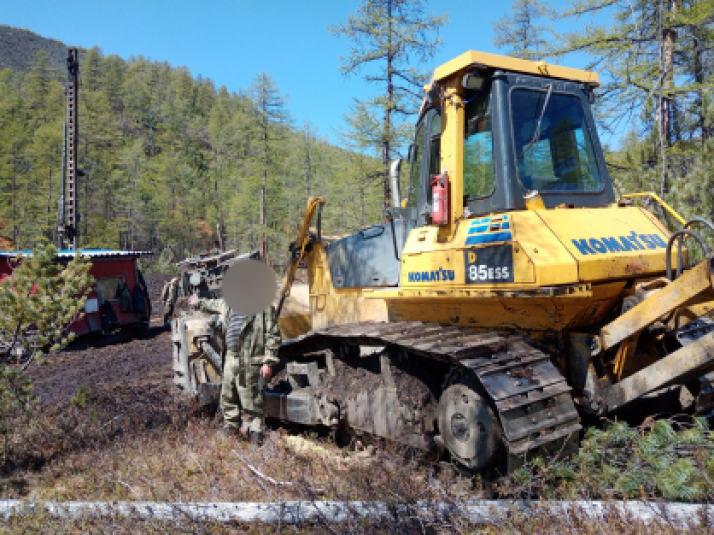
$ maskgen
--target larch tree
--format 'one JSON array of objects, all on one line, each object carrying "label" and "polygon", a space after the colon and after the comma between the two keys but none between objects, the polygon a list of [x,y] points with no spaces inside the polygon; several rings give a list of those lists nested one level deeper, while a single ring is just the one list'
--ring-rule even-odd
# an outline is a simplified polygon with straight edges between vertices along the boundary
[{"label": "larch tree", "polygon": [[[602,13],[611,15],[612,24],[585,24],[585,31],[565,32],[549,49],[550,56],[559,57],[572,52],[585,53],[590,59],[587,68],[599,71],[604,82],[602,93],[601,118],[607,117],[616,122],[636,118],[643,109],[651,110],[648,101],[654,101],[655,106],[649,119],[650,124],[657,123],[666,147],[672,143],[676,129],[673,102],[684,97],[694,89],[687,84],[677,89],[674,81],[690,77],[683,66],[687,63],[683,48],[678,45],[691,41],[693,32],[711,26],[714,16],[714,4],[711,0],[697,1],[673,0],[577,0],[559,15],[564,19],[578,21],[585,16]],[[700,60],[711,44],[699,43]],[[605,122],[606,128],[612,124]]]},{"label": "larch tree", "polygon": [[511,6],[509,14],[499,19],[493,23],[493,45],[500,49],[504,49],[505,53],[511,56],[523,59],[530,59],[534,60],[541,59],[548,42],[544,34],[550,27],[543,24],[551,14],[549,8],[538,0],[514,0]]},{"label": "larch tree", "polygon": [[[41,188],[46,194],[44,200],[38,196],[33,196],[32,202],[25,205],[24,215],[20,227],[26,227],[24,233],[39,238],[41,234],[46,240],[51,240],[56,215],[59,180],[52,181],[59,178],[62,131],[60,119],[64,111],[64,90],[58,79],[58,73],[50,68],[47,54],[41,50],[35,54],[35,61],[24,81],[22,88],[29,104],[26,117],[32,131],[32,137],[26,139],[27,143],[24,147],[28,162],[27,182]],[[31,238],[29,243],[36,241]]]},{"label": "larch tree", "polygon": [[267,253],[265,229],[268,221],[266,211],[267,206],[266,193],[270,165],[270,149],[274,138],[273,134],[277,126],[289,122],[290,118],[285,106],[285,98],[281,93],[274,78],[265,72],[261,72],[257,75],[249,89],[249,93],[255,106],[258,122],[258,126],[262,149],[261,175],[262,179],[260,191],[260,216],[259,223],[261,227],[260,242],[261,257],[265,258]]},{"label": "larch tree", "polygon": [[303,142],[302,147],[304,159],[303,164],[305,184],[306,196],[309,198],[312,194],[312,187],[314,184],[315,153],[316,132],[316,128],[311,122],[306,121],[301,132]]},{"label": "larch tree", "polygon": [[380,155],[383,167],[382,176],[385,207],[391,204],[388,171],[389,162],[409,135],[410,129],[405,123],[406,119],[417,110],[418,103],[422,97],[421,88],[428,79],[428,75],[419,66],[427,64],[437,51],[441,43],[438,33],[448,19],[448,15],[438,16],[432,13],[426,13],[426,0],[363,0],[358,10],[343,23],[327,28],[335,36],[345,38],[349,43],[349,54],[341,58],[343,75],[348,76],[362,73],[365,80],[380,87],[381,95],[372,99],[356,101],[353,113],[347,117],[347,137],[351,137],[357,149],[371,149]]},{"label": "larch tree", "polygon": [[[640,127],[639,134],[646,136],[654,150],[651,156],[660,166],[659,184],[657,189],[661,195],[669,190],[668,176],[675,173],[667,163],[668,154],[675,143],[700,135],[704,117],[685,105],[703,94],[702,85],[705,75],[701,61],[711,49],[712,41],[705,36],[714,22],[714,2],[710,0],[574,0],[571,6],[560,14],[563,19],[578,21],[592,14],[610,14],[611,24],[584,24],[585,31],[580,30],[564,33],[550,48],[549,54],[557,58],[573,52],[586,54],[590,59],[586,68],[599,71],[603,83],[597,108],[600,125],[612,132],[622,125],[631,123]],[[693,111],[699,118],[686,133],[685,128]]]}]

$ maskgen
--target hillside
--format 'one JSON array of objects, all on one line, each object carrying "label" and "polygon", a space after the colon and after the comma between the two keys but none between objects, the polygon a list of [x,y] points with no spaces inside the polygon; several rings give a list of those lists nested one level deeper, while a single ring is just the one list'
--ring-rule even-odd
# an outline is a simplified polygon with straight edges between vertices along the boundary
[{"label": "hillside", "polygon": [[[188,69],[140,57],[124,59],[93,47],[80,59],[79,140],[79,168],[85,172],[79,183],[80,247],[114,247],[155,250],[155,260],[164,265],[205,250],[215,241],[214,230],[219,223],[227,248],[256,249],[264,242],[269,261],[279,266],[285,262],[287,248],[303,213],[308,196],[317,194],[330,199],[321,223],[327,234],[349,234],[380,219],[380,186],[373,178],[378,160],[331,145],[312,125],[295,125],[278,84],[268,73],[258,73],[250,87],[235,92],[215,85],[209,77],[195,77]],[[60,187],[63,122],[66,114],[64,89],[66,48],[60,43],[5,26],[0,28],[0,67],[12,66],[12,72],[0,76],[0,147],[11,147],[0,156],[0,222],[5,223],[5,237],[13,229],[17,247],[30,248],[42,241],[54,241],[55,216]]]},{"label": "hillside", "polygon": [[5,25],[0,25],[0,70],[9,68],[16,72],[25,73],[29,72],[35,60],[35,53],[40,50],[44,50],[48,54],[50,67],[62,74],[66,73],[66,62],[68,45],[50,38],[46,38],[27,30],[12,27]]}]

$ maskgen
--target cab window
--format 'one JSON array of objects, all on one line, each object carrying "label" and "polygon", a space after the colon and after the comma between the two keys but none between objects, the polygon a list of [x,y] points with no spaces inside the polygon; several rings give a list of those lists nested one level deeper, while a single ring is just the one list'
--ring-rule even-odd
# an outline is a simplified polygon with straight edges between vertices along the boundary
[{"label": "cab window", "polygon": [[430,155],[429,156],[429,179],[427,180],[426,201],[430,206],[432,202],[432,188],[428,186],[431,181],[431,176],[440,174],[441,170],[440,160],[441,118],[441,114],[435,114],[432,118],[430,129],[429,144]]},{"label": "cab window", "polygon": [[[408,206],[417,207],[422,189],[425,204],[430,205],[432,201],[432,190],[429,186],[431,175],[440,174],[440,154],[441,118],[438,109],[434,109],[417,125],[416,138],[413,148],[413,161],[410,174],[410,185],[408,189]],[[428,174],[422,184],[422,167],[426,163]],[[425,131],[428,127],[427,136],[425,140]]]},{"label": "cab window", "polygon": [[511,94],[511,106],[514,140],[520,181],[525,189],[557,193],[588,192],[597,192],[603,189],[603,180],[596,160],[591,137],[582,103],[578,96],[554,93],[547,97],[547,92],[527,89],[514,89]]},{"label": "cab window", "polygon": [[413,207],[417,207],[420,179],[420,174],[422,159],[422,155],[424,143],[424,119],[417,125],[415,142],[413,146],[413,150],[410,177],[410,185],[407,192],[408,206]]},{"label": "cab window", "polygon": [[489,94],[484,92],[483,94],[478,94],[466,105],[463,161],[464,177],[464,196],[471,199],[490,195],[494,189],[494,175],[491,118],[489,103]]}]

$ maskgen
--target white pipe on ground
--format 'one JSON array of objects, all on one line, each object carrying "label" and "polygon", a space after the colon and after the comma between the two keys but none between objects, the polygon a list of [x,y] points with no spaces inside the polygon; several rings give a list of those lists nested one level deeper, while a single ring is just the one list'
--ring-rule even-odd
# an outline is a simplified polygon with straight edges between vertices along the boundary
[{"label": "white pipe on ground", "polygon": [[714,521],[714,506],[703,504],[687,504],[670,502],[614,501],[542,501],[474,500],[450,504],[442,502],[421,501],[411,505],[370,502],[310,501],[214,503],[206,502],[183,503],[139,502],[31,502],[20,500],[0,500],[0,516],[7,518],[13,515],[21,515],[43,510],[53,517],[66,518],[113,516],[121,516],[136,519],[174,521],[180,520],[224,522],[228,521],[297,524],[303,522],[339,524],[360,519],[375,521],[391,518],[402,511],[406,516],[418,515],[425,519],[449,516],[464,516],[474,523],[483,524],[493,523],[515,511],[526,514],[577,514],[581,519],[604,520],[614,513],[640,520],[666,522],[676,527],[686,527]]}]

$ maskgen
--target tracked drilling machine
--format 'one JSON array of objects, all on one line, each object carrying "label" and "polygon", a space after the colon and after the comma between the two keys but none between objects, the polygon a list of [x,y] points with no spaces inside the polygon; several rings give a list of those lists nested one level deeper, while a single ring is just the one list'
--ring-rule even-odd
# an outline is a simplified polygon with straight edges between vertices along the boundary
[{"label": "tracked drilling machine", "polygon": [[[223,366],[222,356],[223,348],[223,331],[226,326],[221,325],[218,317],[202,311],[192,309],[176,312],[171,321],[174,383],[180,391],[197,400],[199,404],[206,406],[214,406],[218,404]],[[222,282],[224,273],[234,261],[259,258],[258,251],[238,255],[236,249],[183,260],[176,265],[182,270],[179,286],[181,299],[195,293],[201,298],[218,299],[222,297]]]}]

